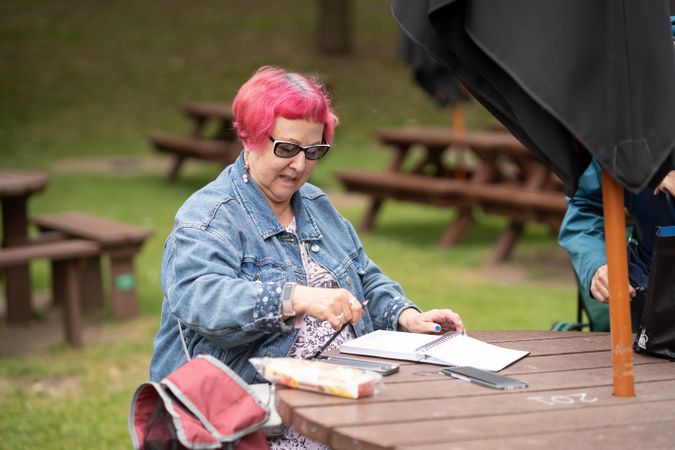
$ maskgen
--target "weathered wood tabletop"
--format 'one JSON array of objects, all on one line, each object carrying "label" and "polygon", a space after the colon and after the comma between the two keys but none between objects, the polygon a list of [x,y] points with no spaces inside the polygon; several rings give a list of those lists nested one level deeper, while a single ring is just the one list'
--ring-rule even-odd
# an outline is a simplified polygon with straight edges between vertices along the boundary
[{"label": "weathered wood tabletop", "polygon": [[382,449],[389,448],[417,450],[521,448],[543,449],[583,448],[642,449],[675,449],[675,362],[635,354],[634,365],[636,397],[622,398],[613,396],[610,333],[553,332],[543,331],[487,331],[470,333],[472,337],[514,349],[528,350],[531,354],[499,373],[527,381],[529,388],[510,392],[495,390],[438,374],[439,366],[401,362],[400,372],[384,378],[384,388],[378,395],[360,400],[351,400],[292,389],[277,389],[277,409],[285,421],[301,432],[336,449]]}]

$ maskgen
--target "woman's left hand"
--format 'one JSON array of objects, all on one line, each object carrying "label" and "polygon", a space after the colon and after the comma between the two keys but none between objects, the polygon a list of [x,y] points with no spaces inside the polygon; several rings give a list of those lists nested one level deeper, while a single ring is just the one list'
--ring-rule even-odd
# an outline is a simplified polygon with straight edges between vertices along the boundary
[{"label": "woman's left hand", "polygon": [[434,309],[421,313],[413,308],[408,308],[401,312],[398,322],[400,328],[404,331],[419,333],[444,333],[449,331],[464,332],[464,327],[460,316],[456,313],[449,309]]}]

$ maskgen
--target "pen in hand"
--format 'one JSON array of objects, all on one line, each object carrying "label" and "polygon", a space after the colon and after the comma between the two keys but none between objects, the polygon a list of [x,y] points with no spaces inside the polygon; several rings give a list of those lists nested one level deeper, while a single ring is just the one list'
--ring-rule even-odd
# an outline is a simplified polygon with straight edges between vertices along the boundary
[{"label": "pen in hand", "polygon": [[[345,322],[340,328],[340,329],[334,332],[327,342],[323,344],[321,348],[315,352],[315,353],[305,359],[315,359],[324,351],[328,348],[328,347],[337,337],[351,322]],[[369,299],[366,299],[362,305],[362,307],[366,307],[369,302]]]}]

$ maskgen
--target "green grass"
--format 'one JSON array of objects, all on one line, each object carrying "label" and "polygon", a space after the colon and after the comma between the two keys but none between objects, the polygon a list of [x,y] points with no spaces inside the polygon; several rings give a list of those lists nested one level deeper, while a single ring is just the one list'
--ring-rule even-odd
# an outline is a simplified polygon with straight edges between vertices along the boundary
[{"label": "green grass", "polygon": [[[133,329],[141,329],[133,337],[97,345],[90,345],[80,351],[74,351],[61,346],[39,354],[20,357],[3,358],[0,368],[0,379],[3,383],[0,393],[0,436],[3,442],[3,448],[12,449],[46,448],[69,449],[99,448],[103,449],[130,448],[126,420],[132,390],[147,378],[147,359],[152,347],[152,327],[156,321],[143,317],[132,322]],[[102,333],[115,325],[101,325]]]},{"label": "green grass", "polygon": [[[419,124],[450,125],[450,111],[440,109],[413,83],[408,69],[395,58],[399,31],[390,17],[388,1],[354,1],[354,53],[337,57],[317,54],[313,39],[316,2],[259,0],[138,2],[129,0],[98,2],[50,0],[23,1],[7,0],[0,5],[0,99],[0,167],[36,167],[51,173],[48,189],[30,199],[30,214],[78,209],[153,229],[153,233],[136,262],[142,316],[119,324],[105,314],[83,351],[74,351],[57,340],[48,348],[20,356],[0,356],[0,448],[130,448],[126,423],[131,393],[145,378],[162,299],[159,272],[163,242],[169,232],[176,209],[194,191],[217,175],[217,167],[192,162],[176,184],[167,183],[160,169],[132,170],[123,165],[154,155],[145,137],[150,129],[187,133],[189,125],[177,111],[181,102],[230,100],[238,86],[258,67],[267,63],[319,74],[330,83],[341,122],[332,152],[317,168],[311,180],[331,193],[339,210],[357,224],[367,203],[342,196],[332,171],[360,167],[383,169],[391,155],[371,137],[374,128]],[[368,254],[424,308],[449,307],[460,313],[469,329],[547,329],[554,320],[574,318],[575,288],[567,259],[545,228],[529,227],[509,263],[495,268],[486,263],[504,220],[482,215],[461,245],[448,249],[438,248],[437,241],[453,215],[452,211],[392,202],[384,206],[372,233],[361,236]],[[36,292],[47,292],[50,274],[46,262],[31,267]],[[467,107],[467,127],[480,129],[490,118],[476,103]],[[77,169],[84,160],[92,169]]]}]

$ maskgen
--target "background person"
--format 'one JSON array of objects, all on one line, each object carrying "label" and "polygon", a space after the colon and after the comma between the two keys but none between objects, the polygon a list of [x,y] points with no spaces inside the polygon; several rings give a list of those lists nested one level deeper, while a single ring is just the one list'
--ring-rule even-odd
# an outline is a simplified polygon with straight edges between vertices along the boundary
[{"label": "background person", "polygon": [[[352,225],[339,214],[322,191],[307,182],[319,159],[328,152],[338,120],[322,87],[306,76],[272,67],[261,67],[239,90],[233,103],[236,129],[245,147],[236,162],[229,166],[212,182],[192,195],[177,212],[174,227],[165,244],[161,277],[164,296],[160,328],[156,336],[150,370],[151,380],[160,380],[187,361],[187,355],[209,354],[224,362],[249,383],[264,381],[247,360],[253,357],[306,357],[314,353],[345,323],[350,323],[333,343],[334,348],[346,340],[380,329],[430,333],[464,329],[460,317],[449,309],[422,312],[404,294],[399,284],[388,278],[366,254]],[[288,428],[285,435],[272,441],[272,448],[305,448],[318,445]]]},{"label": "background person", "polygon": [[[601,180],[601,168],[594,159],[580,179],[578,189],[573,198],[567,198],[568,207],[560,228],[559,243],[570,254],[573,266],[582,289],[594,299],[606,305],[609,301],[609,288],[606,258]],[[647,188],[637,194],[625,190],[624,198],[625,206],[636,222],[628,249],[629,263],[629,294],[631,299],[631,313],[633,332],[637,329],[642,314],[648,281],[656,227],[675,224],[675,211],[673,207],[672,197],[675,193],[675,170],[671,170],[655,189]],[[605,324],[609,323],[606,316],[599,321]],[[607,315],[606,308],[600,314]]]}]

